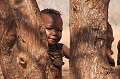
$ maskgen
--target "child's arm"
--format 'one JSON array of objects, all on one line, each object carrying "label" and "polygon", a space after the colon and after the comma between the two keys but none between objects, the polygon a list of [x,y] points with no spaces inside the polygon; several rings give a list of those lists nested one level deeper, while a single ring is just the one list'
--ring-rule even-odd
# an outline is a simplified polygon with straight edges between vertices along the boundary
[{"label": "child's arm", "polygon": [[69,48],[65,45],[63,45],[63,55],[67,58],[69,59]]}]

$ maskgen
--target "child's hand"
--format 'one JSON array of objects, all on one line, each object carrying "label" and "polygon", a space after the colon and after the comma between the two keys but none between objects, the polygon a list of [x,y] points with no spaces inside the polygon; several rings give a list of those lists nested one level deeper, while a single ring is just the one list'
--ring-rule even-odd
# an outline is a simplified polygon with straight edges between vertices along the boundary
[{"label": "child's hand", "polygon": [[118,51],[119,54],[120,50],[120,41],[119,39],[117,47]]}]

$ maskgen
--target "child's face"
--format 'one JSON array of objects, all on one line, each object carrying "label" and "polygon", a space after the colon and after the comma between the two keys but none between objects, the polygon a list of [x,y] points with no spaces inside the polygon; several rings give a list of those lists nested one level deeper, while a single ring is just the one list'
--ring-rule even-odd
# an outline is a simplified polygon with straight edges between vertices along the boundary
[{"label": "child's face", "polygon": [[52,15],[46,14],[42,14],[42,17],[41,15],[43,22],[43,23],[45,27],[48,40],[48,44],[51,45],[57,44],[60,40],[62,36],[62,31],[63,27],[62,29],[63,25],[63,21],[62,21],[61,17],[58,16],[53,14]]}]

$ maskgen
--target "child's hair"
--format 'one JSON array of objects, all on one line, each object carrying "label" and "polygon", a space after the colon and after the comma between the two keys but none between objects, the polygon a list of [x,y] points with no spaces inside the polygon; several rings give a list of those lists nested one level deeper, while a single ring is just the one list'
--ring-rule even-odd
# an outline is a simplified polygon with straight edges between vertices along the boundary
[{"label": "child's hair", "polygon": [[54,9],[45,9],[41,11],[41,13],[48,14],[54,14],[60,16],[61,16],[61,13],[58,11]]}]

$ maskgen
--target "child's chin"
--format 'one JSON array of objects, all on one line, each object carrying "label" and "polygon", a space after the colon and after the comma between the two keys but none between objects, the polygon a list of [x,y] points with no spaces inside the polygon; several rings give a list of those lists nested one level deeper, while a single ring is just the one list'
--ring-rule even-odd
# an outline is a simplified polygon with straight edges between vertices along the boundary
[{"label": "child's chin", "polygon": [[56,42],[53,42],[49,43],[49,45],[53,45],[58,44]]}]

